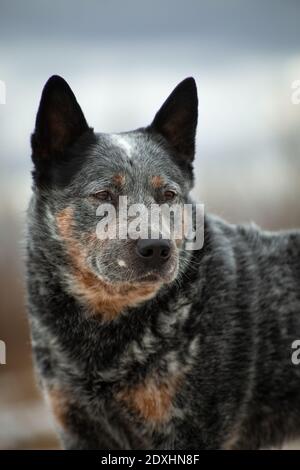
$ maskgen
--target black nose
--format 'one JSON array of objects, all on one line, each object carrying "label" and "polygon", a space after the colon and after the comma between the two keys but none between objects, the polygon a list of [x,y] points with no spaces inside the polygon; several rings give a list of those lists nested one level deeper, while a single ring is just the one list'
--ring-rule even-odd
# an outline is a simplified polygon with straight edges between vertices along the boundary
[{"label": "black nose", "polygon": [[155,265],[161,264],[169,259],[171,252],[171,244],[169,240],[161,239],[139,239],[137,243],[136,248],[138,255],[150,264]]}]

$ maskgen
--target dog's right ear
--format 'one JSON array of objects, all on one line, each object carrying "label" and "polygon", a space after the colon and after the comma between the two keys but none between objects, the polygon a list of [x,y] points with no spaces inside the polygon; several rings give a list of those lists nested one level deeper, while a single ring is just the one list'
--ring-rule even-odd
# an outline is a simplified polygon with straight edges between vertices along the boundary
[{"label": "dog's right ear", "polygon": [[70,147],[82,134],[89,130],[89,128],[82,111],[71,89],[65,80],[58,76],[52,76],[47,82],[43,90],[37,115],[35,129],[31,139],[32,149],[32,159],[36,167],[46,165],[54,158],[62,156],[68,147]]}]

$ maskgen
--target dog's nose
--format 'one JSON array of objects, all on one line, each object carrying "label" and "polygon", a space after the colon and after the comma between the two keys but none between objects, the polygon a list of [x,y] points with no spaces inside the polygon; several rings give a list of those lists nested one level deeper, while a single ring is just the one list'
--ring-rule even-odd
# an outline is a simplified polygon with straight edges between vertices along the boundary
[{"label": "dog's nose", "polygon": [[155,265],[161,264],[169,259],[171,254],[171,244],[169,240],[163,239],[139,239],[137,243],[136,248],[138,255],[150,264]]}]

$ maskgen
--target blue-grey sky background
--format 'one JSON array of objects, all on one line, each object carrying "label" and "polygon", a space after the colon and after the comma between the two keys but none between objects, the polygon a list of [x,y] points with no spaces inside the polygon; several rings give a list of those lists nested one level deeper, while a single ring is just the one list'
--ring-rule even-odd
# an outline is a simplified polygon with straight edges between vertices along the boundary
[{"label": "blue-grey sky background", "polygon": [[[300,2],[296,0],[255,0],[165,1],[95,1],[18,1],[0,0],[0,79],[5,81],[7,89],[6,105],[0,105],[0,142],[2,197],[2,205],[12,204],[14,209],[25,209],[28,200],[30,184],[30,154],[29,141],[42,88],[46,80],[53,74],[61,74],[73,88],[90,124],[98,131],[121,131],[147,124],[173,87],[186,76],[193,75],[197,81],[199,93],[199,122],[197,140],[196,176],[197,180],[196,193],[211,209],[231,218],[254,219],[269,226],[276,225],[277,204],[282,205],[282,197],[290,199],[285,193],[291,189],[291,183],[286,175],[286,161],[282,158],[287,139],[296,145],[300,119],[300,107],[291,104],[291,83],[300,77]],[[241,203],[240,207],[233,207],[237,198]],[[265,219],[272,213],[275,221]],[[261,198],[266,206],[265,211],[260,203]]]}]

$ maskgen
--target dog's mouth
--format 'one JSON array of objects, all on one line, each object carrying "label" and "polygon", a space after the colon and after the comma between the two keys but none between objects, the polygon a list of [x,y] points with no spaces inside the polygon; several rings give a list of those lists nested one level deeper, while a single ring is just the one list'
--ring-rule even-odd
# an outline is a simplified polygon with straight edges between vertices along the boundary
[{"label": "dog's mouth", "polygon": [[153,283],[155,283],[162,282],[162,278],[160,274],[156,273],[149,273],[145,275],[144,275],[139,278],[140,282]]},{"label": "dog's mouth", "polygon": [[129,262],[124,266],[119,264],[117,269],[115,271],[111,267],[109,273],[104,271],[102,266],[98,264],[98,258],[97,261],[99,273],[98,276],[108,283],[113,284],[141,285],[145,286],[146,284],[155,286],[156,285],[169,284],[176,278],[178,271],[178,261],[175,257],[169,261],[169,262],[162,266],[147,267],[139,265],[129,267]]},{"label": "dog's mouth", "polygon": [[175,264],[168,270],[156,271],[151,271],[139,277],[139,281],[143,283],[169,283],[173,281],[176,276],[178,268],[177,269],[177,264]]},{"label": "dog's mouth", "polygon": [[137,285],[153,285],[153,287],[171,283],[176,277],[178,269],[177,265],[176,265],[167,271],[164,270],[160,272],[155,270],[139,275],[133,276],[129,279],[123,279],[113,280],[110,278],[106,278],[106,282],[111,283],[109,284],[114,284],[115,282],[123,284],[124,282],[128,285],[136,286]]}]

